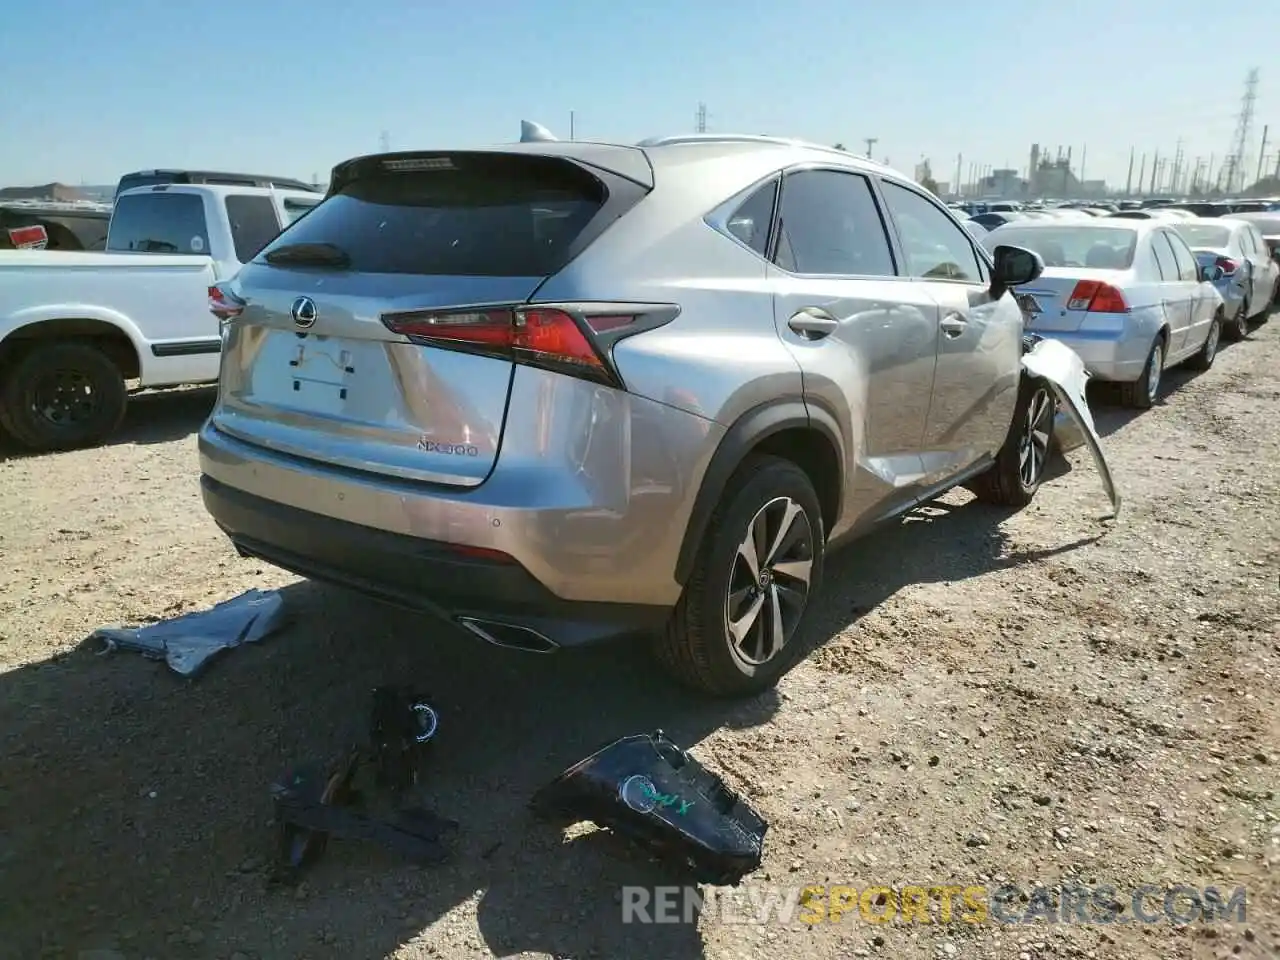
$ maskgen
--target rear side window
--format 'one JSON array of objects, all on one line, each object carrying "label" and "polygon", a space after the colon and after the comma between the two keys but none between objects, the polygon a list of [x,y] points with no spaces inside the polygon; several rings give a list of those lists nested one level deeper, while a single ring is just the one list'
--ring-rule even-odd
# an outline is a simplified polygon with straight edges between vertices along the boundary
[{"label": "rear side window", "polygon": [[206,255],[209,251],[209,241],[202,197],[194,194],[162,193],[146,193],[122,197],[117,202],[111,218],[107,244],[108,251]]},{"label": "rear side window", "polygon": [[1166,237],[1172,249],[1178,273],[1178,278],[1182,281],[1198,281],[1198,271],[1195,259],[1190,249],[1182,238],[1175,233],[1166,233]]},{"label": "rear side window", "polygon": [[247,263],[281,231],[271,197],[248,195],[228,195],[225,199],[225,206],[230,225],[236,256],[241,263]]},{"label": "rear side window", "polygon": [[353,271],[372,273],[471,276],[544,276],[557,272],[568,260],[573,242],[595,216],[606,200],[604,185],[588,173],[564,161],[503,156],[435,169],[379,173],[357,178],[289,227],[272,246],[320,243],[334,245],[348,254]]},{"label": "rear side window", "polygon": [[775,260],[782,269],[801,274],[862,276],[894,276],[896,272],[885,229],[866,178],[857,174],[825,170],[810,170],[787,175],[783,185],[778,247]]},{"label": "rear side window", "polygon": [[773,180],[758,189],[736,210],[727,223],[727,229],[735,237],[762,257],[766,257],[773,216],[778,180]]}]

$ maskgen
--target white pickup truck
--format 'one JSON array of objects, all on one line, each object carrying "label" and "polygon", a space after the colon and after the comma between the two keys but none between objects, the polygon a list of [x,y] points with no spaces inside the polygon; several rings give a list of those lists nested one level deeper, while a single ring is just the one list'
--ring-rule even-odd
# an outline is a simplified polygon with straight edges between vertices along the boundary
[{"label": "white pickup truck", "polygon": [[118,427],[126,410],[129,380],[142,388],[211,382],[217,379],[221,341],[217,321],[208,308],[209,287],[232,276],[284,227],[321,201],[322,194],[277,188],[169,184],[132,189],[119,195],[110,220],[105,253],[0,249],[0,428],[24,446],[36,450],[67,449],[100,443]]}]

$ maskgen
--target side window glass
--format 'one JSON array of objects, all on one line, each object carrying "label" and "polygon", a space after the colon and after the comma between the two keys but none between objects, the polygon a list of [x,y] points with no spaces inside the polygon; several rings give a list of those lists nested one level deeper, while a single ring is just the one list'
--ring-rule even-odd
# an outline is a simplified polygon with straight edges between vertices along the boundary
[{"label": "side window glass", "polygon": [[963,229],[949,218],[934,204],[915,192],[883,179],[881,185],[889,211],[897,227],[906,256],[908,274],[915,278],[956,280],[977,283],[981,281],[982,273],[973,245]]},{"label": "side window glass", "polygon": [[868,182],[862,175],[834,171],[814,170],[787,174],[783,185],[778,247],[776,261],[781,268],[795,273],[856,276],[894,276],[896,272],[887,235]]},{"label": "side window glass", "polygon": [[1177,272],[1176,263],[1166,241],[1163,238],[1165,234],[1157,233],[1152,236],[1151,246],[1161,280],[1170,281],[1177,279]]},{"label": "side window glass", "polygon": [[232,194],[225,197],[225,206],[230,225],[237,259],[242,263],[249,263],[257,253],[281,231],[273,202],[269,196]]},{"label": "side window glass", "polygon": [[1178,235],[1174,233],[1165,233],[1166,238],[1172,248],[1177,269],[1179,280],[1194,282],[1198,281],[1198,272],[1195,259],[1185,241]]},{"label": "side window glass", "polygon": [[778,180],[773,180],[754,191],[738,208],[731,216],[727,223],[728,232],[762,257],[767,256],[768,242],[773,219],[774,202],[778,186]]}]

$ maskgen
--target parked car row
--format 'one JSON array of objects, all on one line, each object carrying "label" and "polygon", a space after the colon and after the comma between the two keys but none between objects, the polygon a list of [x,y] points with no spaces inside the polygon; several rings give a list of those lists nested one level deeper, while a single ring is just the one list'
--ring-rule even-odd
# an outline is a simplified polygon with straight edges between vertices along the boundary
[{"label": "parked car row", "polygon": [[988,250],[1007,243],[1036,251],[1046,264],[1043,275],[1020,291],[1034,296],[1038,309],[1027,326],[1033,332],[1064,341],[1080,355],[1094,378],[1119,383],[1125,404],[1142,409],[1156,402],[1164,370],[1184,361],[1205,370],[1214,362],[1220,338],[1245,339],[1252,320],[1263,319],[1280,296],[1280,262],[1256,225],[1244,219],[1179,217],[1127,218],[1121,215],[1072,221],[1019,219],[998,228],[981,238]]}]

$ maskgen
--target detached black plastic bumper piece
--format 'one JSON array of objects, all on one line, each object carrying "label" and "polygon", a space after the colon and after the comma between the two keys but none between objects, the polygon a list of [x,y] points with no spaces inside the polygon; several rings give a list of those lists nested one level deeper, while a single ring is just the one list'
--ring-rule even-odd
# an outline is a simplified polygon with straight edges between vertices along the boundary
[{"label": "detached black plastic bumper piece", "polygon": [[761,865],[767,822],[743,799],[659,730],[652,734],[631,736],[616,741],[573,766],[537,792],[530,803],[535,813],[549,819],[589,820],[650,847],[661,856],[691,869],[697,882],[721,885],[733,885]]}]

